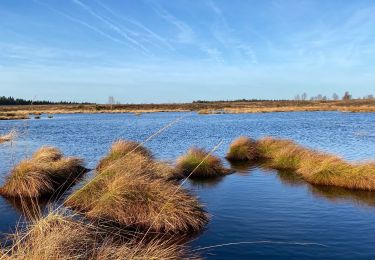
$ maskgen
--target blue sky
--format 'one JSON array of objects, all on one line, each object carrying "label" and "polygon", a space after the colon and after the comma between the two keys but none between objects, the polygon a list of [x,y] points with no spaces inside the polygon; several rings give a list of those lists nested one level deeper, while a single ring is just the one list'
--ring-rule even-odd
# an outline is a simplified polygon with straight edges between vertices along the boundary
[{"label": "blue sky", "polygon": [[39,99],[105,102],[110,95],[122,103],[155,102],[177,102],[201,99],[210,100],[248,98],[290,98],[299,93],[307,92],[310,96],[320,94],[331,96],[334,91],[340,94],[348,90],[356,96],[361,96],[375,92],[375,1],[323,0],[308,1],[300,0],[291,1],[285,0],[256,1],[248,0],[92,0],[0,0],[0,95]]}]

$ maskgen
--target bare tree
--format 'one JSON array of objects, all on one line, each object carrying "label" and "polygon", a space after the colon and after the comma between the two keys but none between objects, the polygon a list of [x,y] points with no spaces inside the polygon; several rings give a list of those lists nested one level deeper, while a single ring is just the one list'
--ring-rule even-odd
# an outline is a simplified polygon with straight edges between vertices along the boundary
[{"label": "bare tree", "polygon": [[339,97],[337,93],[335,93],[332,95],[332,99],[335,100],[339,100]]},{"label": "bare tree", "polygon": [[371,94],[367,95],[363,98],[369,100],[375,99],[373,98],[375,97]]},{"label": "bare tree", "polygon": [[342,100],[351,100],[352,99],[352,95],[347,91],[344,93],[344,97],[343,95]]},{"label": "bare tree", "polygon": [[301,96],[302,101],[303,100],[307,100],[307,94],[305,91]]},{"label": "bare tree", "polygon": [[301,98],[299,94],[297,94],[294,98],[294,100],[301,100]]},{"label": "bare tree", "polygon": [[115,98],[113,96],[109,96],[108,99],[108,103],[110,106],[111,111],[113,107],[113,106],[115,103]]}]

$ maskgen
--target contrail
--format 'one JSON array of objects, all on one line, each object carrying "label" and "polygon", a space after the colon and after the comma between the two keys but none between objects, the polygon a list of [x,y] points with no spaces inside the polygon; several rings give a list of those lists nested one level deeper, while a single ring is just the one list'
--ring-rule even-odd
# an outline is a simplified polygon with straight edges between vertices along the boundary
[{"label": "contrail", "polygon": [[45,7],[49,9],[70,20],[86,27],[93,31],[94,31],[107,38],[117,43],[124,44],[129,47],[134,48],[134,47],[128,44],[127,44],[123,41],[110,35],[95,27],[77,18],[71,16],[52,7],[44,3],[42,3],[36,0],[33,0],[35,3]]},{"label": "contrail", "polygon": [[136,20],[125,17],[123,17],[116,13],[110,8],[102,3],[101,1],[97,0],[96,1],[100,6],[113,15],[118,18],[128,22],[132,24],[137,26],[145,31],[151,35],[152,37],[160,42],[166,47],[172,51],[176,51],[175,50],[164,37],[161,36],[154,32],[143,24]]},{"label": "contrail", "polygon": [[118,33],[119,34],[125,39],[145,52],[146,54],[150,51],[137,41],[130,37],[122,30],[119,27],[112,23],[102,16],[95,12],[88,6],[84,4],[78,0],[72,0],[73,2],[74,3],[78,5],[84,9],[92,15],[104,23],[111,29]]}]

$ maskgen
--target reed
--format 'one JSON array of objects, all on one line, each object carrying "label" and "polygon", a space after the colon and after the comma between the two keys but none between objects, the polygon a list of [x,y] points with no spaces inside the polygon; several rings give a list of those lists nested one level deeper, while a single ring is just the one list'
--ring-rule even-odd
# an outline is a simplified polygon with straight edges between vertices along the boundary
[{"label": "reed", "polygon": [[85,214],[88,218],[99,221],[112,222],[118,225],[135,228],[139,230],[152,230],[158,232],[177,233],[196,232],[202,229],[208,220],[208,216],[199,202],[196,198],[180,187],[174,182],[166,181],[159,173],[160,169],[166,167],[140,154],[134,153],[130,153],[100,171],[98,175],[81,189],[76,191],[65,201],[65,205]]},{"label": "reed", "polygon": [[202,149],[194,147],[189,149],[185,155],[181,156],[177,159],[176,167],[180,173],[191,178],[208,178],[222,176],[230,173],[230,170],[226,169],[219,158]]},{"label": "reed", "polygon": [[9,259],[22,260],[27,259],[34,260],[47,259],[56,260],[61,259],[65,260],[76,259],[182,259],[198,259],[194,256],[188,257],[187,252],[185,247],[156,239],[146,242],[140,244],[137,237],[132,235],[124,236],[120,236],[118,233],[105,231],[89,222],[77,220],[77,217],[65,213],[55,212],[51,212],[46,216],[29,224],[25,230],[18,230],[15,234],[11,236],[10,245],[4,248],[0,252],[0,256],[5,259]]},{"label": "reed", "polygon": [[4,135],[1,135],[0,138],[0,143],[2,143],[12,141],[16,138],[17,138],[18,134],[16,130],[11,130],[10,132]]},{"label": "reed", "polygon": [[253,161],[257,159],[259,155],[258,153],[257,142],[253,139],[243,136],[241,136],[234,140],[230,145],[229,150],[227,153],[226,158],[230,161]]},{"label": "reed", "polygon": [[58,190],[66,188],[78,181],[80,176],[81,176],[87,171],[85,170],[83,160],[73,157],[63,157],[63,155],[57,148],[51,147],[42,147],[33,154],[31,158],[22,161],[12,169],[11,173],[6,177],[5,184],[0,189],[0,194],[9,197],[19,197],[38,198],[51,195]]},{"label": "reed", "polygon": [[276,139],[268,137],[258,141],[260,156],[266,159],[266,164],[272,168],[286,170],[291,170],[302,176],[303,179],[312,184],[321,185],[334,186],[351,189],[368,190],[375,190],[375,162],[354,163],[350,163],[339,157],[309,149],[302,147],[290,140]]}]

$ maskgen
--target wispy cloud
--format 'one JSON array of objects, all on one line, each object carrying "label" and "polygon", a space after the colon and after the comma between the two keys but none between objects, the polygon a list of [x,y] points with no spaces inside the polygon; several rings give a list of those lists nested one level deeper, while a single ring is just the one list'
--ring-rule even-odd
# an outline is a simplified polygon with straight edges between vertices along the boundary
[{"label": "wispy cloud", "polygon": [[[96,0],[96,4],[97,3],[103,8],[111,14],[117,18],[132,24],[136,26],[140,29],[146,32],[151,39],[152,40],[155,40],[163,45],[163,46],[168,48],[169,50],[173,51],[175,50],[166,38],[156,33],[148,27],[139,21],[130,18],[125,16],[121,16],[114,11],[109,7],[98,0]],[[155,42],[151,41],[151,44],[155,44]]]},{"label": "wispy cloud", "polygon": [[86,22],[82,20],[72,16],[57,9],[51,6],[44,3],[40,2],[36,0],[32,0],[37,4],[47,8],[52,11],[64,17],[69,20],[87,28],[93,31],[110,40],[117,43],[124,44],[124,42],[119,39],[114,37],[107,33],[101,30],[94,26],[93,26]]},{"label": "wispy cloud", "polygon": [[196,35],[193,29],[186,23],[179,19],[178,19],[166,10],[159,5],[155,5],[154,8],[155,12],[163,19],[169,23],[174,25],[178,30],[177,38],[176,40],[181,43],[189,44],[197,42],[196,41]]},{"label": "wispy cloud", "polygon": [[87,5],[78,0],[72,0],[73,2],[74,3],[81,7],[88,12],[93,16],[101,21],[106,25],[108,26],[108,28],[114,31],[123,37],[123,39],[127,41],[133,45],[139,48],[146,53],[149,53],[149,50],[139,42],[133,38],[129,36],[129,35],[116,25],[103,16],[94,11]]}]

